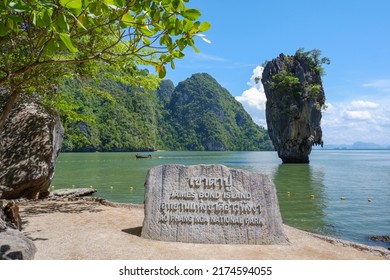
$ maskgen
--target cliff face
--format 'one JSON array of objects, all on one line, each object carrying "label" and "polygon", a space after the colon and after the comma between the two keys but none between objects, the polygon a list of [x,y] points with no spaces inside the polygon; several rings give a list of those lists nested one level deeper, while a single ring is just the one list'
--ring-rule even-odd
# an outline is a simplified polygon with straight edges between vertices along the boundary
[{"label": "cliff face", "polygon": [[[264,150],[268,147],[271,147],[265,129],[256,125],[240,103],[224,88],[212,77],[205,73],[199,73],[193,75],[184,81],[179,83],[172,94],[171,100],[167,107],[167,116],[166,121],[173,129],[173,145],[168,147],[168,149],[175,150],[198,150],[215,151],[238,150]],[[164,143],[170,143],[166,139]]]},{"label": "cliff face", "polygon": [[321,125],[321,109],[326,101],[319,68],[314,65],[312,60],[306,56],[297,54],[293,56],[286,56],[282,54],[278,57],[267,63],[264,69],[261,81],[262,81],[267,99],[266,108],[266,116],[269,135],[280,157],[284,163],[308,163],[313,144],[314,145],[323,145]]}]

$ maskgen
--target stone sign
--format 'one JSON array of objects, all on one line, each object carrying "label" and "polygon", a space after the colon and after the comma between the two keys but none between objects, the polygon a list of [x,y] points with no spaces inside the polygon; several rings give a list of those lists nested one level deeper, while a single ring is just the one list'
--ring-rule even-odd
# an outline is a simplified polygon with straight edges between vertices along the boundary
[{"label": "stone sign", "polygon": [[192,166],[176,165],[161,165],[149,170],[145,185],[145,216],[142,231],[142,237],[157,240],[196,243],[239,244],[288,244],[288,240],[283,231],[283,227],[274,185],[268,176],[236,169],[231,169],[222,165],[196,165]]}]

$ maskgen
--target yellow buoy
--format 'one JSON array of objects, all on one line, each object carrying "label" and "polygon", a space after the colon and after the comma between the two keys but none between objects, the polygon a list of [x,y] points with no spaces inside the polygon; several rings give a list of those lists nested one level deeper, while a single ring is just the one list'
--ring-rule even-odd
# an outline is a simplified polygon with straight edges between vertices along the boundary
[{"label": "yellow buoy", "polygon": [[315,196],[314,195],[310,195],[310,199],[315,199]]},{"label": "yellow buoy", "polygon": [[368,202],[372,202],[372,198],[368,198]]},{"label": "yellow buoy", "polygon": [[291,196],[291,193],[289,192],[287,192],[287,196]]}]

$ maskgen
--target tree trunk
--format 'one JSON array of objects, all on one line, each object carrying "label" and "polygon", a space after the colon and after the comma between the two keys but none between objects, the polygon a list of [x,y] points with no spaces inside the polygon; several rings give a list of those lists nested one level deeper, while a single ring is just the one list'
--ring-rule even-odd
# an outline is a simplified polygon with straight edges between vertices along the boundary
[{"label": "tree trunk", "polygon": [[0,120],[0,132],[2,131],[5,123],[12,109],[15,104],[17,99],[21,93],[21,90],[19,89],[14,89],[8,98],[3,109],[1,113]]}]

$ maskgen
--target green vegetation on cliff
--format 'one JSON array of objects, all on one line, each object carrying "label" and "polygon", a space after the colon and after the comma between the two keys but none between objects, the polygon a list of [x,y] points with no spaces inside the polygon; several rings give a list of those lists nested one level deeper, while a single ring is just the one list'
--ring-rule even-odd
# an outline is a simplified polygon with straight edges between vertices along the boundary
[{"label": "green vegetation on cliff", "polygon": [[174,91],[170,102],[167,107],[168,114],[165,121],[173,127],[174,137],[168,139],[163,136],[164,142],[169,149],[190,150],[259,150],[272,149],[267,134],[264,129],[256,125],[240,103],[236,101],[232,95],[225,89],[219,85],[217,81],[208,74],[194,74],[192,77],[178,84]]},{"label": "green vegetation on cliff", "polygon": [[[146,151],[159,149],[172,150],[269,150],[273,149],[272,145],[265,130],[255,124],[239,102],[225,89],[220,86],[209,74],[196,74],[182,82],[175,88],[172,82],[168,80],[162,80],[157,91],[149,91],[107,79],[98,84],[91,81],[84,81],[68,80],[62,84],[61,90],[66,97],[68,103],[73,104],[77,112],[82,118],[71,118],[63,119],[66,133],[63,143],[63,151]],[[109,93],[112,98],[107,98],[105,93]]]},{"label": "green vegetation on cliff", "polygon": [[[73,79],[65,81],[61,88],[69,103],[75,107],[79,118],[63,118],[64,127],[66,131],[63,143],[63,151],[131,151],[154,150],[157,136],[156,123],[156,114],[155,105],[150,93],[140,88],[136,88],[116,81],[108,80],[103,80],[100,84],[90,81],[78,81]],[[109,93],[110,97],[103,93]]]}]

